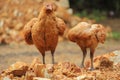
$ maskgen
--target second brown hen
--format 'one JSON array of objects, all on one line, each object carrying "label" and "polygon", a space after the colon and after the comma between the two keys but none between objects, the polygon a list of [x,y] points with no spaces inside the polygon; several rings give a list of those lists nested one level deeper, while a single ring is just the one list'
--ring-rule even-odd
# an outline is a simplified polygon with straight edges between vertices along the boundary
[{"label": "second brown hen", "polygon": [[70,41],[77,43],[80,47],[83,53],[83,58],[81,63],[81,67],[84,67],[84,62],[87,52],[87,50],[85,49],[89,48],[90,50],[91,65],[91,70],[93,70],[93,59],[96,46],[97,48],[98,43],[104,43],[106,36],[106,32],[104,27],[100,24],[92,24],[92,25],[86,22],[82,22],[80,23],[73,28],[68,32],[68,37]]},{"label": "second brown hen", "polygon": [[[29,24],[34,23],[31,25],[27,25],[25,26],[26,28],[24,28],[24,34],[25,32],[24,38],[25,36],[25,40],[29,45],[29,43],[33,43],[37,48],[42,55],[43,59],[43,63],[45,64],[45,51],[51,51],[52,57],[52,63],[54,63],[54,54],[58,41],[58,37],[59,35],[63,35],[66,25],[62,19],[56,17],[54,13],[55,9],[54,11],[53,7],[52,3],[46,3],[41,10],[39,15],[37,19],[38,20],[34,22],[34,19],[32,23],[31,21],[26,24]],[[28,26],[29,29],[27,29]]]}]

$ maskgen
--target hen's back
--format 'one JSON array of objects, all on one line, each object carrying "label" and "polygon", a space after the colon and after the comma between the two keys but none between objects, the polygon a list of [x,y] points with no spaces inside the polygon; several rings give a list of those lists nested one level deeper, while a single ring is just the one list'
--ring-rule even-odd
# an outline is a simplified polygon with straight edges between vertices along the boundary
[{"label": "hen's back", "polygon": [[[76,42],[77,40],[88,35],[87,33],[88,32],[89,32],[90,27],[91,29],[91,25],[89,23],[85,22],[82,22],[78,24],[73,28],[69,31],[68,36],[68,37],[71,41]],[[87,35],[86,35],[86,34],[87,34]]]}]

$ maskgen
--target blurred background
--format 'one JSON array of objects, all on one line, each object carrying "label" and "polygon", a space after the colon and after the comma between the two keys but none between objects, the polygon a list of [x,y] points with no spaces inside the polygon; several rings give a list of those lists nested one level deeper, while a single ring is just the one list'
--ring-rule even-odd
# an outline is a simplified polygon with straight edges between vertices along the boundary
[{"label": "blurred background", "polygon": [[[68,61],[73,62],[78,65],[79,65],[82,57],[82,53],[80,49],[76,44],[71,42],[67,40],[67,33],[69,29],[73,27],[78,23],[84,21],[85,21],[92,24],[94,23],[98,23],[103,24],[107,31],[107,39],[105,43],[106,44],[100,44],[96,50],[95,55],[95,56],[110,52],[116,50],[120,50],[120,0],[52,0],[50,1],[55,1],[56,7],[57,7],[56,16],[57,16],[63,19],[67,25],[68,26],[65,32],[64,36],[59,38],[59,42],[55,53],[55,58],[56,62],[64,61]],[[24,26],[28,21],[34,17],[37,17],[39,13],[43,3],[50,0],[0,0],[0,71],[5,68],[9,66],[9,65],[18,61],[30,62],[36,57],[42,58],[41,54],[38,51],[35,47],[36,46],[30,46],[25,43],[23,37],[23,31]],[[46,52],[46,59],[47,63],[51,63],[51,56],[50,52]],[[87,57],[89,60],[89,53]]]}]

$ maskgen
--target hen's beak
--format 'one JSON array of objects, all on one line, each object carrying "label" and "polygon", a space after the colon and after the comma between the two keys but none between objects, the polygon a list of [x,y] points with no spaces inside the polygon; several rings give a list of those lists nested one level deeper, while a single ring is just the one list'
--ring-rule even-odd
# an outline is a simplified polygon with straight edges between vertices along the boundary
[{"label": "hen's beak", "polygon": [[52,11],[52,6],[51,5],[47,5],[46,8],[47,11]]}]

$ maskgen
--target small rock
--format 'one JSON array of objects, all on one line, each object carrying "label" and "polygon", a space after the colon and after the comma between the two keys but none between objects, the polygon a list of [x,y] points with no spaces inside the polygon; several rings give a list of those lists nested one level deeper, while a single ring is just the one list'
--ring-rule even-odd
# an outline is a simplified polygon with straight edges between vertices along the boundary
[{"label": "small rock", "polygon": [[13,12],[14,17],[18,17],[22,16],[22,12],[19,12],[18,8],[17,10],[16,8]]},{"label": "small rock", "polygon": [[75,79],[80,80],[81,80],[85,79],[86,75],[82,75],[80,76],[79,76]]},{"label": "small rock", "polygon": [[29,14],[33,12],[33,8],[32,10],[31,8],[27,10],[28,15]]},{"label": "small rock", "polygon": [[64,63],[59,63],[54,66],[54,70],[53,75],[60,75],[61,74],[67,77],[76,77],[80,75],[81,73],[81,69],[79,67],[72,63],[66,62],[62,62]]},{"label": "small rock", "polygon": [[70,8],[66,10],[68,11],[67,12],[72,15],[73,14],[73,10]]},{"label": "small rock", "polygon": [[16,18],[17,17],[19,13],[17,9],[16,8],[13,12],[13,14]]},{"label": "small rock", "polygon": [[2,19],[0,22],[0,28],[2,28],[4,24],[4,21]]},{"label": "small rock", "polygon": [[[113,67],[113,63],[117,63],[116,64],[120,62],[118,58],[120,57],[119,55],[117,55],[119,52],[119,50],[117,54],[115,54],[116,52],[114,54],[114,52],[102,55],[103,56],[98,56],[94,58],[94,62],[93,65],[94,63],[94,68],[98,69],[101,68],[112,68]],[[86,64],[87,68],[90,67],[90,61],[87,61]]]},{"label": "small rock", "polygon": [[35,72],[36,77],[44,77],[45,69],[45,65],[43,63],[42,65],[39,58],[35,58],[31,64],[28,70],[33,70],[34,74]]},{"label": "small rock", "polygon": [[0,39],[0,44],[8,44],[14,40],[8,35],[6,34],[3,34]]},{"label": "small rock", "polygon": [[39,58],[35,58],[32,62],[31,65],[30,65],[28,70],[30,70],[34,68],[36,64],[41,64],[40,59]]},{"label": "small rock", "polygon": [[50,80],[52,79],[42,78],[38,77],[34,77],[33,80]]},{"label": "small rock", "polygon": [[56,2],[58,6],[61,6],[65,8],[69,8],[70,7],[69,2],[69,0],[58,0],[60,1]]},{"label": "small rock", "polygon": [[43,64],[35,64],[34,68],[33,69],[33,70],[37,77],[44,77],[45,69],[45,65]]},{"label": "small rock", "polygon": [[18,31],[22,29],[23,27],[23,23],[19,23],[15,26],[15,30],[19,30]]},{"label": "small rock", "polygon": [[70,24],[71,26],[69,27],[72,27],[78,24],[81,20],[82,19],[77,16],[72,16],[70,20]]},{"label": "small rock", "polygon": [[40,13],[36,10],[34,10],[33,13],[34,16],[36,16]]},{"label": "small rock", "polygon": [[94,76],[81,75],[82,76],[79,76],[75,79],[78,80],[95,80]]},{"label": "small rock", "polygon": [[1,80],[13,80],[8,77],[5,77]]},{"label": "small rock", "polygon": [[13,74],[15,76],[20,76],[25,75],[26,72],[28,68],[28,65],[26,63],[22,62],[16,62],[16,63],[11,65],[5,72],[5,73],[9,75],[9,74]]},{"label": "small rock", "polygon": [[33,77],[36,77],[35,73],[33,72],[35,71],[30,70],[26,72],[25,77],[26,80],[33,80]]},{"label": "small rock", "polygon": [[102,59],[101,57],[99,68],[102,69],[107,68],[112,69],[113,67],[113,62],[108,59],[109,58],[104,57]]},{"label": "small rock", "polygon": [[44,0],[36,0],[38,3],[42,3]]},{"label": "small rock", "polygon": [[46,68],[48,71],[48,73],[52,73],[54,70],[54,65],[52,64],[46,64]]},{"label": "small rock", "polygon": [[116,51],[114,51],[113,54],[112,58],[111,56],[110,58],[111,62],[112,60],[115,66],[117,64],[120,63],[120,50]]}]

